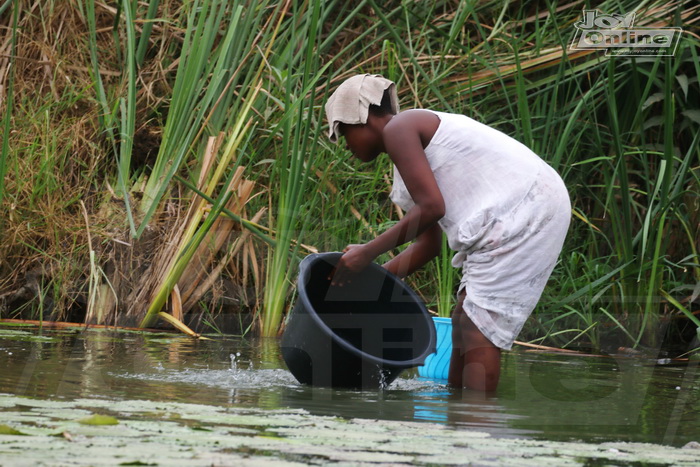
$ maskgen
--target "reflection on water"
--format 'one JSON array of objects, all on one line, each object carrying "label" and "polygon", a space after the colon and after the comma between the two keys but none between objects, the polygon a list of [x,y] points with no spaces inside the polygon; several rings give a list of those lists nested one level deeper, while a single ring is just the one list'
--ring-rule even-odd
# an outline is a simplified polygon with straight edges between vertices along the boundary
[{"label": "reflection on water", "polygon": [[459,429],[486,431],[498,436],[511,436],[564,440],[624,440],[682,445],[690,441],[700,441],[700,380],[696,362],[681,366],[657,365],[652,361],[613,356],[587,357],[515,352],[504,353],[502,383],[496,395],[449,389],[444,382],[420,379],[415,371],[407,371],[387,389],[378,391],[337,390],[300,385],[285,368],[275,339],[255,340],[215,336],[209,341],[197,341],[179,335],[87,330],[52,330],[0,325],[0,392],[40,398],[89,398],[165,400],[220,405],[269,408],[300,408],[316,415],[437,422]]}]

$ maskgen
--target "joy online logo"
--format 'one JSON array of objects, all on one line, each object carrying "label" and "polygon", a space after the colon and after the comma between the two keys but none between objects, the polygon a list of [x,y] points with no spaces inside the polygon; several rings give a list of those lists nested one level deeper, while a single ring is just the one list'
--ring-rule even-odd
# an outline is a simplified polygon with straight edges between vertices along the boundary
[{"label": "joy online logo", "polygon": [[575,24],[576,30],[570,49],[579,50],[606,49],[606,54],[645,56],[669,56],[674,54],[683,29],[674,27],[664,28],[655,28],[633,27],[635,16],[634,11],[625,15],[607,14],[601,14],[596,10],[583,10],[583,19]]}]

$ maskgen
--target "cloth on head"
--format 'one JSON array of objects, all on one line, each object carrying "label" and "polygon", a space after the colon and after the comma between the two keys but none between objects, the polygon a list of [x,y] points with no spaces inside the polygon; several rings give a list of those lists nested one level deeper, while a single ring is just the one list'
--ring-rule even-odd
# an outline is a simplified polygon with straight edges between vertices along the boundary
[{"label": "cloth on head", "polygon": [[395,115],[399,110],[397,93],[395,83],[378,75],[364,74],[353,76],[342,83],[331,96],[325,106],[326,115],[329,123],[329,139],[335,143],[338,139],[338,129],[339,123],[354,124],[366,124],[370,105],[380,105],[385,91],[389,90],[392,111]]}]

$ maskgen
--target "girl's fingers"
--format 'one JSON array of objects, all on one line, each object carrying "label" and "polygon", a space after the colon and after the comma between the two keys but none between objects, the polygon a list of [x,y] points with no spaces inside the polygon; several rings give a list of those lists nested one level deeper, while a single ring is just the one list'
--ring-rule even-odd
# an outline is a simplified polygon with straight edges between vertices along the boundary
[{"label": "girl's fingers", "polygon": [[341,260],[335,267],[328,278],[331,282],[331,286],[338,286],[342,287],[344,284],[352,282],[349,277],[352,273],[342,262],[342,257]]},{"label": "girl's fingers", "polygon": [[339,274],[337,269],[331,274],[333,275],[329,278],[332,286],[337,286],[342,287],[346,282],[348,283],[351,281],[345,279],[345,274],[341,273],[340,272]]},{"label": "girl's fingers", "polygon": [[351,283],[351,277],[359,271],[356,258],[352,259],[349,258],[354,256],[351,254],[346,257],[345,254],[349,253],[353,250],[361,247],[363,245],[354,244],[350,244],[343,249],[343,254],[334,268],[328,278],[333,286],[342,286],[347,283]]}]

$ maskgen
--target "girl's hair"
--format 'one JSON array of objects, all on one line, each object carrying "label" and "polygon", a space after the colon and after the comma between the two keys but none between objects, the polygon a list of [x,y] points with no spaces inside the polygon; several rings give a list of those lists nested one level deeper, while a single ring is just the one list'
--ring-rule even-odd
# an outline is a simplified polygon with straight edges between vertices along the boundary
[{"label": "girl's hair", "polygon": [[391,98],[390,94],[389,89],[386,89],[383,94],[382,99],[380,104],[378,105],[371,104],[368,109],[369,113],[378,117],[379,117],[391,114],[392,115],[396,113],[392,110],[391,102]]}]

